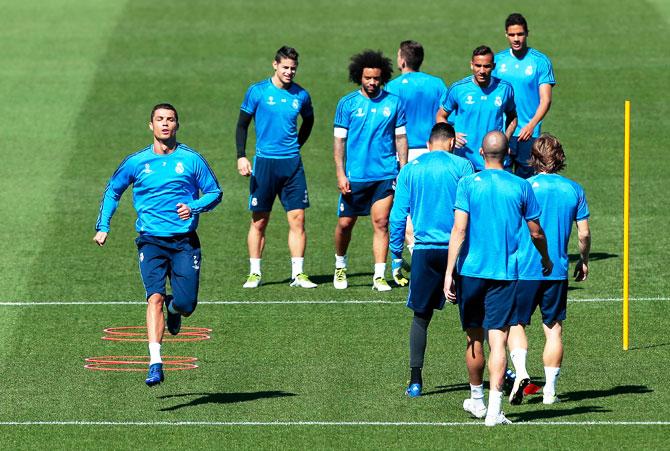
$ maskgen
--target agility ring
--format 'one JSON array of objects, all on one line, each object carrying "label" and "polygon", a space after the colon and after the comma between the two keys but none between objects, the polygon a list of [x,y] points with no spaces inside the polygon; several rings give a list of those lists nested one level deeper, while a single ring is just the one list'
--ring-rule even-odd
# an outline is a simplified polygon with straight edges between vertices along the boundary
[{"label": "agility ring", "polygon": [[[149,356],[99,356],[86,358],[84,368],[91,370],[104,371],[118,371],[145,372],[149,363]],[[199,367],[194,363],[198,360],[196,357],[178,356],[163,356],[163,371],[172,371],[191,370]]]},{"label": "agility ring", "polygon": [[[138,342],[147,342],[147,337],[146,326],[123,326],[119,327],[108,327],[102,331],[106,334],[100,339],[111,341]],[[183,327],[177,336],[172,336],[166,333],[163,339],[164,342],[189,342],[209,340],[212,329],[201,327]]]}]

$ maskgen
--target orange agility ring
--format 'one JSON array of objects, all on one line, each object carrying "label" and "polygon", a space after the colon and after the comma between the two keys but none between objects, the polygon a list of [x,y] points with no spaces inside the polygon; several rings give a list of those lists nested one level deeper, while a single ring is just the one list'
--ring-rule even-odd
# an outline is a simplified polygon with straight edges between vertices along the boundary
[{"label": "orange agility ring", "polygon": [[[110,327],[103,330],[106,336],[100,337],[104,340],[115,341],[138,342],[147,342],[147,337],[146,326],[123,326],[121,327]],[[188,342],[209,340],[212,329],[200,327],[183,327],[177,336],[173,336],[166,333],[163,339],[164,342]]]},{"label": "orange agility ring", "polygon": [[[92,370],[105,371],[126,371],[141,372],[146,371],[149,361],[149,356],[100,356],[86,358],[84,368]],[[196,369],[199,366],[194,363],[198,360],[196,357],[176,356],[163,356],[163,371],[175,371]]]}]

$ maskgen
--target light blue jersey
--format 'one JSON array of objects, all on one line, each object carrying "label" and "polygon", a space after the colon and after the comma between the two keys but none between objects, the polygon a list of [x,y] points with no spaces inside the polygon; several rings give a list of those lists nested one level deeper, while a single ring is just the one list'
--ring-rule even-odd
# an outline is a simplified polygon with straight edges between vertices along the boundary
[{"label": "light blue jersey", "polygon": [[296,83],[292,83],[288,89],[277,88],[269,78],[251,86],[247,91],[241,107],[242,111],[254,116],[256,135],[256,156],[268,158],[293,158],[299,154],[297,118],[299,113],[303,118],[313,116],[313,110],[311,100],[308,92]]},{"label": "light blue jersey", "polygon": [[528,179],[542,210],[540,218],[540,223],[545,232],[549,256],[554,264],[552,272],[549,276],[544,277],[542,271],[541,256],[532,243],[528,229],[521,228],[522,236],[519,251],[519,279],[526,280],[566,280],[568,276],[568,243],[574,222],[583,220],[588,218],[590,214],[584,191],[579,184],[558,174],[538,174]]},{"label": "light blue jersey", "polygon": [[493,76],[488,87],[482,89],[474,80],[472,75],[456,82],[449,88],[448,95],[442,101],[441,108],[450,113],[449,122],[453,123],[456,132],[466,134],[467,145],[455,150],[455,154],[469,159],[473,164],[476,170],[484,170],[484,159],[479,153],[484,136],[491,131],[505,131],[505,114],[511,114],[515,109],[515,97],[512,85]]},{"label": "light blue jersey", "polygon": [[[118,206],[119,200],[128,186],[133,185],[133,203],[137,214],[136,229],[138,233],[160,237],[169,237],[194,231],[198,224],[199,213],[211,210],[221,201],[222,191],[213,172],[203,157],[193,150],[183,144],[178,144],[174,152],[164,155],[154,153],[152,145],[127,157],[121,164],[111,178],[104,193],[96,226],[96,231],[109,232],[111,219]],[[192,215],[188,220],[181,220],[177,213],[177,203],[187,204],[191,209]]]},{"label": "light blue jersey", "polygon": [[396,157],[395,134],[398,128],[405,127],[406,121],[404,109],[399,97],[382,89],[376,98],[372,99],[362,94],[359,89],[339,99],[334,120],[335,129],[346,129],[346,175],[350,181],[359,182],[377,181],[395,178],[398,173],[398,165]]},{"label": "light blue jersey", "polygon": [[503,170],[488,169],[463,178],[458,185],[454,208],[469,214],[467,237],[463,245],[458,263],[458,271],[460,275],[495,280],[515,280],[518,276],[517,258],[520,241],[520,228],[527,228],[526,222],[540,218],[541,210],[529,182]]},{"label": "light blue jersey", "polygon": [[407,122],[407,136],[409,149],[420,149],[425,148],[440,105],[441,99],[447,95],[447,88],[445,84],[440,78],[421,72],[409,72],[401,75],[389,82],[384,89],[400,97],[404,105]]},{"label": "light blue jersey", "polygon": [[[495,67],[493,75],[512,84],[515,95],[516,108],[518,117],[518,125],[513,136],[518,136],[522,128],[528,124],[534,116],[540,103],[539,86],[545,84],[555,85],[556,83],[551,62],[547,56],[529,47],[523,58],[519,59],[513,54],[511,49],[503,50],[495,55]],[[542,120],[534,128],[532,137],[537,138],[540,134]]]},{"label": "light blue jersey", "polygon": [[395,255],[402,254],[407,216],[410,216],[414,229],[415,249],[447,248],[454,219],[453,210],[457,186],[460,179],[475,172],[472,165],[468,160],[444,151],[432,151],[421,156],[404,166],[400,171],[397,181],[393,205],[390,215],[390,249]]}]

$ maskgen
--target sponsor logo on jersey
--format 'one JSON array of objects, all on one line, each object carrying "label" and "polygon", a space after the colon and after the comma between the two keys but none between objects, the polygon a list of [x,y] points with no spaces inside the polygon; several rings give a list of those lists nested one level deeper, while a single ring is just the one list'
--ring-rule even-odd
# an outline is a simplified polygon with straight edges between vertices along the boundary
[{"label": "sponsor logo on jersey", "polygon": [[145,164],[145,169],[142,171],[146,174],[149,174],[153,172],[150,168],[150,164],[148,163]]},{"label": "sponsor logo on jersey", "polygon": [[181,161],[176,164],[175,171],[178,174],[183,174],[184,172],[184,167]]},{"label": "sponsor logo on jersey", "polygon": [[389,117],[391,115],[391,111],[389,107],[387,106],[388,107],[384,107],[383,111],[383,115],[386,117]]},{"label": "sponsor logo on jersey", "polygon": [[281,103],[285,103],[288,101],[284,98],[282,98],[281,101]]},{"label": "sponsor logo on jersey", "polygon": [[269,96],[267,102],[265,102],[269,105],[274,105],[277,103],[274,100],[273,96]]},{"label": "sponsor logo on jersey", "polygon": [[376,113],[377,111],[377,109],[376,108],[372,108],[370,111],[373,113]]},{"label": "sponsor logo on jersey", "polygon": [[480,100],[484,100],[483,101],[487,100],[488,97],[486,95],[482,95],[480,98]]},{"label": "sponsor logo on jersey", "polygon": [[498,107],[502,106],[502,98],[500,96],[496,96],[494,103]]},{"label": "sponsor logo on jersey", "polygon": [[468,95],[465,102],[466,104],[471,105],[475,103],[472,95]]}]

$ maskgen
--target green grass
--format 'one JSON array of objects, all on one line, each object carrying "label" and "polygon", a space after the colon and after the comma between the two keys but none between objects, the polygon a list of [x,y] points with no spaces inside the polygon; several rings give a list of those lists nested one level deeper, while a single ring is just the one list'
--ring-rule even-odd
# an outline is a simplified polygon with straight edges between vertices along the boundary
[{"label": "green grass", "polygon": [[[124,156],[148,144],[147,115],[152,104],[168,100],[178,107],[182,121],[180,140],[201,151],[211,163],[225,189],[222,206],[202,218],[199,231],[203,244],[202,301],[268,301],[373,300],[383,298],[369,289],[372,267],[370,221],[359,221],[350,253],[351,288],[342,294],[328,284],[333,268],[332,235],[337,194],[332,159],[332,118],[338,98],[355,88],[346,82],[347,57],[364,48],[379,48],[392,57],[400,40],[411,38],[424,43],[427,55],[424,69],[452,82],[467,74],[470,49],[485,42],[496,50],[505,47],[502,24],[511,7],[491,1],[471,5],[460,2],[336,2],[204,1],[175,2],[54,0],[47,3],[3,1],[3,63],[0,69],[3,158],[0,198],[5,209],[0,230],[4,250],[0,262],[0,301],[140,301],[144,295],[135,260],[133,212],[128,192],[113,220],[109,243],[101,250],[90,242],[104,184]],[[408,312],[402,305],[408,291],[400,288],[383,297],[394,304],[202,305],[186,324],[213,327],[212,340],[188,344],[165,343],[164,353],[198,356],[200,369],[168,374],[166,383],[150,391],[142,384],[143,374],[84,371],[84,357],[109,354],[145,355],[145,345],[100,341],[103,327],[143,324],[143,305],[0,306],[1,435],[4,448],[156,448],[167,443],[189,448],[344,448],[508,447],[513,443],[525,448],[664,447],[668,426],[532,425],[538,422],[670,421],[666,372],[670,304],[666,301],[633,301],[630,352],[621,351],[620,302],[571,303],[566,329],[567,355],[559,387],[567,402],[548,408],[534,401],[506,411],[511,419],[530,424],[491,432],[477,426],[9,426],[6,421],[160,421],[265,422],[280,421],[469,422],[459,406],[467,394],[462,337],[455,308],[438,315],[431,328],[425,375],[429,396],[410,401],[401,394],[406,380]],[[636,298],[669,296],[670,235],[662,231],[670,204],[663,185],[667,169],[664,131],[670,126],[670,113],[665,89],[670,12],[664,2],[588,1],[517,2],[512,8],[526,14],[531,27],[530,44],[551,56],[559,83],[544,129],[561,137],[568,154],[567,174],[584,185],[589,200],[594,241],[590,280],[570,287],[571,299],[621,298],[623,100],[633,100],[631,238],[631,294]],[[316,111],[316,127],[303,153],[313,207],[308,210],[306,270],[324,285],[310,292],[288,289],[289,263],[284,215],[277,209],[270,224],[264,261],[264,288],[250,292],[240,289],[246,273],[247,182],[235,172],[234,125],[245,88],[270,74],[273,51],[286,42],[302,53],[298,81],[311,92]],[[531,327],[530,373],[541,376],[539,325]]]}]

